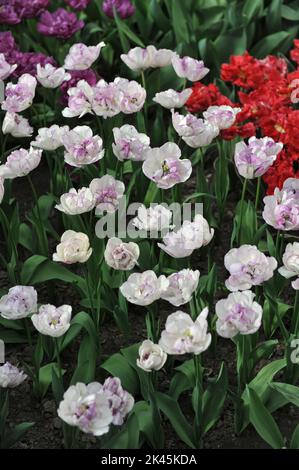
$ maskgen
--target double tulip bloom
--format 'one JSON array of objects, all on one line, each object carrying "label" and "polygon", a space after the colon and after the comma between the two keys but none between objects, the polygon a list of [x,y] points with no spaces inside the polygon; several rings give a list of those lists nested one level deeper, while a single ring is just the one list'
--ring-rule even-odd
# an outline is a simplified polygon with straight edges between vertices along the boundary
[{"label": "double tulip bloom", "polygon": [[264,209],[262,215],[266,223],[272,226],[276,229],[286,231],[295,230],[299,230],[299,179],[293,178],[288,178],[284,183],[282,188],[280,191],[277,187],[272,196],[266,196],[264,199]]},{"label": "double tulip bloom", "polygon": [[58,412],[58,416],[69,425],[78,427],[81,431],[96,436],[100,436],[108,432],[111,425],[122,425],[127,414],[132,410],[134,403],[134,398],[126,391],[122,387],[119,378],[107,378],[103,385],[97,382],[94,382],[87,385],[80,383],[70,386],[68,390],[64,393],[63,399],[59,406]]},{"label": "double tulip bloom", "polygon": [[155,344],[150,340],[144,340],[139,348],[139,357],[136,362],[138,367],[142,369],[146,372],[158,371],[163,367],[167,359],[167,355],[159,345]]},{"label": "double tulip bloom", "polygon": [[226,269],[230,272],[230,276],[226,282],[226,287],[231,291],[241,291],[251,289],[252,286],[260,285],[273,277],[274,271],[277,267],[277,260],[273,257],[268,257],[258,250],[257,246],[251,245],[242,245],[241,247],[232,249],[224,256],[224,262]]},{"label": "double tulip bloom", "polygon": [[251,179],[262,176],[275,161],[279,152],[283,149],[283,143],[276,143],[273,139],[269,137],[257,138],[254,136],[249,139],[248,144],[244,142],[238,142],[235,147],[235,155],[234,157],[236,166],[240,175],[247,179]]},{"label": "double tulip bloom", "polygon": [[74,167],[81,167],[96,162],[104,157],[103,142],[101,137],[97,135],[94,136],[91,128],[87,126],[78,126],[73,129],[63,133],[62,138],[62,142],[65,148],[65,152],[64,156],[65,162]]},{"label": "double tulip bloom", "polygon": [[128,54],[123,54],[120,56],[122,61],[132,70],[136,72],[141,72],[149,68],[158,68],[167,66],[171,65],[171,63],[174,52],[168,49],[161,49],[157,50],[154,45],[150,45],[145,48],[137,47],[129,50]]},{"label": "double tulip bloom", "polygon": [[49,151],[53,151],[63,146],[62,138],[64,134],[69,131],[69,126],[61,126],[61,127],[55,124],[48,128],[46,127],[38,129],[38,134],[35,139],[35,141],[32,141],[31,144],[34,147]]},{"label": "double tulip bloom", "polygon": [[22,116],[16,113],[12,112],[7,112],[5,115],[2,126],[2,130],[3,134],[9,134],[17,138],[29,137],[33,134],[33,129],[30,125],[28,120]]},{"label": "double tulip bloom", "polygon": [[163,291],[164,291],[168,288],[169,282],[164,275],[158,277],[153,271],[149,270],[142,273],[134,273],[130,275],[126,282],[121,285],[120,290],[123,296],[130,302],[138,305],[145,306],[149,305],[160,298]]},{"label": "double tulip bloom", "polygon": [[146,134],[138,132],[135,127],[131,125],[126,124],[119,128],[113,128],[114,143],[112,145],[113,152],[117,159],[121,161],[131,160],[134,161],[143,161],[145,158],[145,153],[150,147],[150,138]]},{"label": "double tulip bloom", "polygon": [[105,42],[101,42],[95,46],[87,46],[83,43],[77,43],[72,46],[71,47],[65,59],[64,66],[65,69],[74,71],[75,70],[85,70],[91,67],[91,66],[98,58],[100,54],[101,50],[105,45]]},{"label": "double tulip bloom", "polygon": [[141,110],[144,104],[146,97],[146,91],[139,83],[133,80],[131,81],[118,77],[112,82],[108,83],[102,79],[98,81],[95,85],[90,85],[84,80],[80,80],[75,87],[68,88],[68,107],[65,108],[62,113],[64,117],[73,117],[77,116],[81,117],[87,113],[92,113],[105,118],[112,117],[122,112],[126,114],[130,114],[135,113]]},{"label": "double tulip bloom", "polygon": [[183,258],[191,255],[193,251],[209,244],[214,234],[214,229],[210,229],[207,221],[202,215],[198,214],[195,217],[193,222],[185,220],[179,230],[168,233],[163,239],[163,244],[158,243],[158,246],[168,254],[175,258]]},{"label": "double tulip bloom", "polygon": [[43,66],[39,64],[37,66],[37,70],[36,77],[38,81],[43,87],[53,89],[59,87],[63,82],[71,79],[71,75],[65,72],[64,68],[61,67],[57,68],[52,65],[48,63]]},{"label": "double tulip bloom", "polygon": [[33,314],[31,318],[33,324],[37,331],[44,335],[57,338],[65,334],[70,326],[71,315],[72,311],[72,307],[68,305],[63,305],[58,307],[49,304],[43,305],[39,308],[38,314]]},{"label": "double tulip bloom", "polygon": [[37,311],[37,293],[35,289],[31,286],[23,286],[19,285],[13,287],[9,289],[8,294],[1,297],[0,302],[0,314],[3,318],[11,320],[18,320],[26,317]]},{"label": "double tulip bloom", "polygon": [[71,188],[68,193],[63,194],[60,198],[60,204],[55,206],[55,208],[66,214],[71,215],[75,215],[85,213],[90,211],[94,208],[95,204],[95,198],[92,192],[89,188],[82,188],[78,190]]},{"label": "double tulip bloom", "polygon": [[68,230],[64,232],[61,238],[61,243],[57,245],[56,249],[56,253],[53,254],[53,261],[61,262],[68,264],[80,263],[84,263],[88,260],[92,253],[92,249],[90,246],[89,239],[87,235],[80,232],[76,232],[72,230]]},{"label": "double tulip bloom", "polygon": [[4,365],[0,366],[0,388],[14,388],[18,386],[26,380],[27,376],[24,372],[19,370],[19,369],[8,362],[7,361]]},{"label": "double tulip bloom", "polygon": [[28,150],[22,148],[18,150],[13,151],[7,158],[6,163],[0,166],[0,176],[6,179],[13,179],[18,177],[22,177],[27,175],[39,165],[41,159],[42,151],[43,150],[31,148]]},{"label": "double tulip bloom", "polygon": [[218,334],[225,338],[231,338],[239,334],[244,335],[253,334],[259,329],[261,325],[263,309],[262,309],[261,305],[254,301],[255,294],[248,290],[232,293],[225,299],[219,300],[216,304],[216,313],[217,317],[216,328]]},{"label": "double tulip bloom", "polygon": [[182,355],[191,353],[197,355],[201,353],[207,349],[211,342],[211,335],[208,331],[208,321],[207,323],[208,308],[205,308],[198,316],[194,322],[189,314],[179,311],[178,311],[168,316],[167,319],[164,332],[163,330],[159,344],[166,353],[172,355]]},{"label": "double tulip bloom", "polygon": [[133,218],[132,224],[139,230],[154,232],[158,233],[164,230],[171,228],[172,212],[168,209],[162,205],[157,204],[152,207],[147,208],[143,205],[138,208],[137,217]]},{"label": "double tulip bloom", "polygon": [[299,290],[299,243],[297,242],[287,244],[282,260],[284,265],[278,269],[279,273],[284,277],[288,279],[289,278],[296,277],[296,279],[292,282],[292,286],[295,290]]},{"label": "double tulip bloom", "polygon": [[35,91],[37,83],[36,79],[32,75],[28,74],[23,74],[18,80],[17,84],[8,83],[5,90],[5,99],[2,103],[1,108],[6,111],[13,113],[17,113],[21,112],[25,110],[31,106],[35,95]]},{"label": "double tulip bloom", "polygon": [[95,207],[96,205],[95,213],[98,215],[104,212],[112,213],[116,211],[119,205],[119,201],[123,196],[125,190],[125,186],[123,182],[119,180],[117,180],[112,176],[107,174],[100,178],[96,178],[92,180],[89,187],[94,196],[95,200]]},{"label": "double tulip bloom", "polygon": [[159,104],[163,107],[169,109],[177,108],[181,108],[186,102],[191,95],[192,93],[192,89],[186,89],[180,92],[178,92],[172,89],[168,89],[168,90],[162,92],[156,93],[155,98],[154,96],[153,101]]},{"label": "double tulip bloom", "polygon": [[125,243],[120,239],[115,237],[108,240],[104,254],[104,257],[107,264],[114,269],[119,270],[127,271],[133,269],[138,262],[140,252],[139,248],[137,244],[133,242]]},{"label": "double tulip bloom", "polygon": [[175,143],[167,142],[159,148],[154,148],[150,149],[145,152],[145,160],[142,167],[143,173],[150,179],[156,183],[159,188],[164,189],[168,189],[179,183],[185,182],[190,176],[192,172],[192,165],[190,160],[186,159],[180,159],[181,155],[181,150]]}]

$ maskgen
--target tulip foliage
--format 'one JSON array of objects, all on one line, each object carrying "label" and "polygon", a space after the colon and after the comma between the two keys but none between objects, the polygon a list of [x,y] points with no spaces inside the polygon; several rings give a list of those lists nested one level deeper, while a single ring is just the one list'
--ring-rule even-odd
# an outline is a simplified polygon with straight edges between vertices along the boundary
[{"label": "tulip foliage", "polygon": [[[282,15],[276,21],[288,26],[291,32],[278,32],[267,21],[268,35],[260,41],[256,27],[272,7],[266,2],[229,2],[243,5],[242,26],[227,2],[129,1],[66,0],[54,10],[46,0],[20,6],[18,0],[0,9],[0,23],[13,29],[0,31],[0,79],[4,81],[4,96],[1,104],[0,227],[1,244],[0,265],[6,279],[0,294],[0,345],[6,345],[6,362],[0,366],[0,448],[12,447],[35,425],[32,421],[9,426],[10,388],[24,388],[38,404],[46,398],[54,400],[61,425],[60,445],[70,449],[85,446],[84,434],[94,436],[93,445],[98,448],[119,449],[149,447],[155,449],[168,447],[170,426],[178,441],[177,447],[202,448],[220,419],[225,419],[228,407],[234,409],[234,432],[238,436],[251,426],[271,448],[299,448],[299,426],[285,436],[276,424],[276,411],[291,404],[299,407],[299,241],[299,183],[297,86],[299,82],[299,45],[296,39],[289,60],[276,52],[288,53],[298,31],[292,24],[293,6],[281,5]],[[23,31],[35,52],[24,51],[17,41]],[[10,364],[10,350],[17,354],[19,364]],[[197,3],[202,3],[202,22],[198,18]],[[203,37],[195,48],[194,36]],[[218,37],[218,22],[225,24]],[[255,42],[252,54],[245,52]]]}]

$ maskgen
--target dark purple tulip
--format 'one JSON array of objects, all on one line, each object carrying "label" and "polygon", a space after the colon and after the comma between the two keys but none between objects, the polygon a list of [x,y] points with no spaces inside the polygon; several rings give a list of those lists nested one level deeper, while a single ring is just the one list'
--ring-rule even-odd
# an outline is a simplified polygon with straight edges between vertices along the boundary
[{"label": "dark purple tulip", "polygon": [[54,59],[41,53],[29,52],[17,52],[10,57],[8,61],[10,63],[15,63],[19,65],[13,73],[13,77],[18,77],[25,73],[35,76],[36,74],[36,68],[38,63],[42,66],[48,63],[52,64],[53,66],[57,65]]},{"label": "dark purple tulip", "polygon": [[75,13],[69,12],[62,8],[60,8],[52,13],[48,11],[44,11],[41,15],[38,22],[37,27],[38,31],[42,34],[49,36],[53,36],[60,39],[67,39],[84,27],[84,22],[78,19]]},{"label": "dark purple tulip", "polygon": [[90,2],[90,0],[64,0],[66,4],[73,8],[74,9],[79,11],[85,9],[88,5]]},{"label": "dark purple tulip", "polygon": [[81,80],[86,80],[89,84],[89,85],[93,86],[97,83],[98,79],[96,73],[91,69],[85,69],[87,70],[72,71],[68,71],[71,75],[71,79],[67,81],[64,81],[60,87],[62,94],[60,98],[60,100],[63,105],[67,105],[68,103],[68,96],[67,92],[69,88],[74,87],[75,87],[77,83]]},{"label": "dark purple tulip", "polygon": [[4,32],[0,32],[0,53],[2,53],[7,57],[14,52],[18,50],[18,46],[16,45],[15,40],[11,32],[10,31],[6,31]]},{"label": "dark purple tulip", "polygon": [[15,5],[15,9],[18,14],[22,19],[25,18],[33,18],[39,15],[44,9],[48,7],[49,3],[49,0],[14,0]]},{"label": "dark purple tulip", "polygon": [[130,0],[104,0],[102,7],[103,10],[105,14],[109,17],[114,18],[114,9],[122,19],[128,18],[128,17],[132,16],[135,12],[135,7],[131,2]]},{"label": "dark purple tulip", "polygon": [[13,0],[0,0],[0,24],[8,24],[12,25],[17,24],[21,22],[21,19],[18,13],[15,8],[15,1]]}]

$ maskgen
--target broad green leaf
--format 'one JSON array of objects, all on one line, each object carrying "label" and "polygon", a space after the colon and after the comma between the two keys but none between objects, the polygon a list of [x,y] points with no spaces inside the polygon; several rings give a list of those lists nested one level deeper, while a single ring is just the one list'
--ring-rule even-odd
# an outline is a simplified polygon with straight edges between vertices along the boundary
[{"label": "broad green leaf", "polygon": [[138,377],[135,371],[129,363],[127,359],[120,353],[116,353],[108,358],[100,367],[105,370],[113,376],[119,377],[121,381],[123,387],[130,392],[133,396],[137,395],[139,387],[138,382],[139,382]]},{"label": "broad green leaf", "polygon": [[286,399],[291,403],[298,407],[299,407],[299,387],[290,384],[284,383],[275,382],[270,385],[270,387],[280,393]]},{"label": "broad green leaf", "polygon": [[157,401],[158,406],[163,413],[169,420],[173,428],[181,440],[191,448],[195,448],[195,437],[192,428],[184,416],[177,402],[171,397],[167,395],[160,392],[156,392],[155,396]]},{"label": "broad green leaf", "polygon": [[299,424],[298,424],[295,429],[292,436],[290,444],[290,449],[299,449]]},{"label": "broad green leaf", "polygon": [[258,42],[250,51],[252,55],[260,58],[265,58],[268,54],[272,54],[279,50],[283,43],[290,37],[290,33],[286,31],[282,31],[275,33],[265,37]]},{"label": "broad green leaf", "polygon": [[203,395],[201,423],[203,435],[211,429],[211,428],[219,418],[223,408],[225,401],[227,392],[228,384],[228,380],[226,368],[223,362],[222,364],[219,373],[218,377],[212,382],[208,386]]},{"label": "broad green leaf", "polygon": [[267,409],[263,404],[257,393],[249,387],[247,385],[246,392],[248,394],[249,406],[249,413],[250,421],[253,425],[258,433],[271,447],[275,449],[279,449],[283,448],[284,444],[283,438],[276,423],[271,415]]}]

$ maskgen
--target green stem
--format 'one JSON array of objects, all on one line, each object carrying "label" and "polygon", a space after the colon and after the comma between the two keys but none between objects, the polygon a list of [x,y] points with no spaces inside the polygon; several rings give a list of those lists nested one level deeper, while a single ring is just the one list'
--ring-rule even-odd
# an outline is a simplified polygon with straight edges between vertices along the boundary
[{"label": "green stem", "polygon": [[201,449],[202,445],[202,437],[201,422],[202,400],[203,382],[203,378],[201,360],[200,355],[194,355],[193,362],[194,360],[195,378],[195,387],[196,393],[194,397],[196,402],[194,403],[195,407],[195,418],[194,425],[195,429],[196,447]]},{"label": "green stem", "polygon": [[60,354],[58,340],[57,338],[54,338],[54,343],[56,353],[56,357],[58,369],[59,378],[61,381],[61,382],[63,386],[63,381],[62,368]]},{"label": "green stem", "polygon": [[256,212],[258,207],[260,194],[261,184],[261,177],[258,177],[256,192],[255,206],[255,210]]},{"label": "green stem", "polygon": [[241,237],[243,218],[243,209],[245,196],[246,192],[247,184],[247,180],[245,177],[243,184],[241,199],[240,210],[239,228],[238,233],[238,244],[242,243],[241,242]]},{"label": "green stem", "polygon": [[299,290],[296,290],[294,306],[293,312],[292,323],[292,330],[297,337],[299,333]]},{"label": "green stem", "polygon": [[[16,266],[16,272],[12,272],[13,276],[12,276],[17,283],[19,278],[18,272],[19,273],[20,272],[19,265],[19,260],[17,247],[15,243],[14,236],[12,233],[9,221],[4,211],[3,211],[0,206],[0,212],[1,218],[3,222],[3,228],[5,232],[6,240],[7,244],[12,247],[11,248],[12,252],[15,258]],[[8,264],[5,259],[6,266]]]},{"label": "green stem", "polygon": [[33,194],[36,207],[38,222],[39,227],[38,236],[39,240],[40,238],[41,250],[42,254],[46,257],[48,257],[48,247],[47,238],[44,227],[44,224],[42,220],[39,206],[38,202],[38,198],[34,185],[30,176],[28,173],[27,178]]}]

